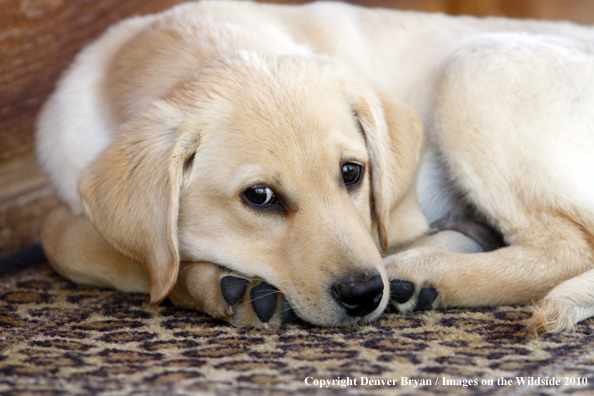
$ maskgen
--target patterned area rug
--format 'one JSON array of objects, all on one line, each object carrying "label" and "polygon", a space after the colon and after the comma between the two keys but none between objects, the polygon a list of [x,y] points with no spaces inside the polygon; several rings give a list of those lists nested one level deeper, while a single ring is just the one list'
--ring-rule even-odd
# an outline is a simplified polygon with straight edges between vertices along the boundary
[{"label": "patterned area rug", "polygon": [[581,323],[573,334],[544,336],[538,339],[525,337],[521,321],[530,316],[526,307],[500,307],[406,314],[386,314],[373,323],[348,329],[318,328],[300,323],[278,330],[236,329],[196,312],[179,309],[167,304],[152,306],[148,304],[148,296],[127,294],[72,284],[58,276],[46,263],[0,278],[0,394],[71,395],[176,395],[195,394],[232,395],[437,395],[594,394],[594,319]]}]

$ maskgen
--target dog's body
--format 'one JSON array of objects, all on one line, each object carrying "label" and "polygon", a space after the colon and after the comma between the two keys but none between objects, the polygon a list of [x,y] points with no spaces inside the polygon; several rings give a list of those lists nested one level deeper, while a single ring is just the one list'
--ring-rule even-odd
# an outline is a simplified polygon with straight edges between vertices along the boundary
[{"label": "dog's body", "polygon": [[[299,317],[319,325],[346,325],[379,316],[391,299],[402,312],[417,308],[539,302],[530,326],[534,329],[559,332],[594,314],[594,29],[571,24],[460,17],[361,8],[337,3],[316,3],[304,6],[282,6],[247,3],[208,2],[183,4],[165,13],[121,22],[80,54],[39,117],[38,157],[66,207],[59,208],[47,219],[42,238],[50,262],[60,273],[74,281],[151,294],[152,302],[169,296],[175,304],[200,310],[239,326],[280,325],[286,305],[280,298],[264,308],[245,303],[275,290],[259,278],[279,288]],[[429,223],[451,215],[481,216],[502,233],[508,246],[485,253],[474,240],[454,231],[430,232]],[[424,145],[418,115],[425,129]]]}]

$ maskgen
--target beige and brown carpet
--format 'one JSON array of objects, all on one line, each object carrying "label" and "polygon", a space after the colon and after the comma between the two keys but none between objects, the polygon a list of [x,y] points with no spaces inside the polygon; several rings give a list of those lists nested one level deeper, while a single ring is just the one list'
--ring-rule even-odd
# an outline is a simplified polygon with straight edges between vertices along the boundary
[{"label": "beige and brown carpet", "polygon": [[386,314],[373,323],[352,328],[316,328],[300,322],[277,330],[236,329],[196,312],[179,309],[167,304],[153,306],[148,304],[148,297],[76,285],[59,277],[46,263],[0,277],[0,395],[178,395],[201,394],[224,395],[516,395],[594,394],[594,319],[578,325],[574,334],[549,335],[536,339],[525,337],[521,321],[530,316],[527,307],[495,307],[406,314]]}]

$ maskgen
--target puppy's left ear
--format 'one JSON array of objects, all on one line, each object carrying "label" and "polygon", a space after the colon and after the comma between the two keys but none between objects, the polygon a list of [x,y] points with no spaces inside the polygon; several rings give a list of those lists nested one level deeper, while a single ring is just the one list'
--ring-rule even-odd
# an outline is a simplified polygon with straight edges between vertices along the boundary
[{"label": "puppy's left ear", "polygon": [[98,233],[115,249],[143,264],[149,275],[151,302],[159,302],[167,296],[177,280],[179,261],[177,226],[180,192],[183,182],[185,169],[189,167],[199,144],[199,133],[190,126],[168,125],[165,120],[176,119],[169,114],[162,115],[163,108],[155,108],[123,126],[115,139],[85,170],[79,178],[79,191],[86,213]]},{"label": "puppy's left ear", "polygon": [[348,89],[346,96],[360,123],[365,134],[370,160],[370,168],[371,185],[374,207],[378,225],[378,234],[381,247],[385,250],[388,246],[388,221],[392,210],[402,202],[409,192],[414,180],[421,152],[423,136],[422,131],[422,124],[420,118],[413,109],[391,98],[387,94],[377,90],[361,94]]}]

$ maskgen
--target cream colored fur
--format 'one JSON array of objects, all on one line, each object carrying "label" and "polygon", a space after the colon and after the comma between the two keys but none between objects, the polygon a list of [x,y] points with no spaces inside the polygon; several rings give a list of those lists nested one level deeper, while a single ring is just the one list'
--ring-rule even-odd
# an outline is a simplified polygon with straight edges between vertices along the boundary
[{"label": "cream colored fur", "polygon": [[[219,280],[230,273],[252,280],[250,288],[263,279],[279,288],[301,319],[320,325],[347,325],[379,316],[388,303],[390,279],[408,280],[417,286],[412,300],[397,307],[404,312],[413,308],[421,286],[433,286],[439,294],[432,307],[537,303],[530,327],[536,331],[561,331],[594,314],[594,112],[594,29],[573,24],[462,17],[361,8],[333,2],[291,7],[241,2],[184,3],[165,13],[123,21],[81,52],[42,111],[38,124],[37,145],[39,161],[65,204],[47,218],[42,237],[47,256],[58,272],[74,281],[151,294],[154,303],[168,296],[177,305],[200,310],[239,326],[263,327],[249,304],[249,292],[231,312],[222,299]],[[361,318],[349,317],[330,296],[329,285],[351,272],[380,272],[385,290],[377,310]],[[448,214],[466,214],[471,207],[502,232],[508,247],[481,254],[473,241],[453,231],[426,236],[430,223]],[[240,199],[243,191],[251,185],[270,185],[290,203],[285,215],[257,212]],[[346,160],[365,165],[364,180],[354,192],[340,184],[340,166]],[[279,325],[283,307],[279,306],[269,325]]]}]

